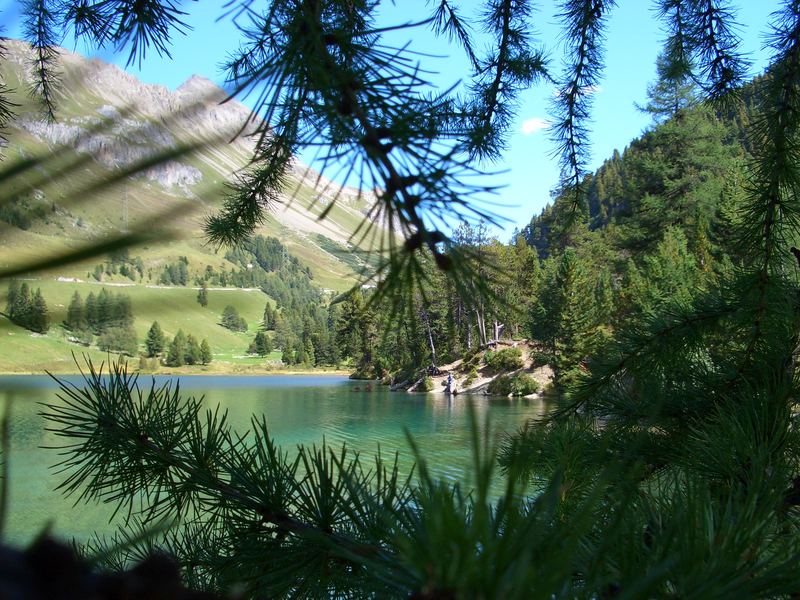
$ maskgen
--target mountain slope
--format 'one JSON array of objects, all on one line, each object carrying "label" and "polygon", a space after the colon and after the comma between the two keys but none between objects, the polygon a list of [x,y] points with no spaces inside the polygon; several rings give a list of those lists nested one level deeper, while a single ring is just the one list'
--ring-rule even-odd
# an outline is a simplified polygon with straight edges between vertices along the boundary
[{"label": "mountain slope", "polygon": [[[23,197],[35,218],[26,232],[14,227],[3,227],[0,248],[0,266],[13,265],[20,247],[57,251],[113,234],[143,227],[179,234],[179,241],[142,254],[147,264],[157,266],[160,260],[192,254],[198,271],[210,264],[219,266],[222,256],[204,244],[201,228],[204,217],[218,206],[225,192],[225,183],[248,164],[255,141],[250,135],[254,129],[249,109],[234,101],[223,103],[226,94],[207,79],[194,76],[173,92],[161,86],[144,84],[115,66],[64,51],[60,53],[61,87],[56,123],[43,120],[41,108],[27,93],[33,82],[30,70],[31,58],[27,45],[9,40],[7,56],[0,62],[0,74],[13,91],[12,100],[19,105],[6,150],[6,166],[57,151],[62,163],[92,157],[72,173],[48,164],[38,178],[27,175],[11,181]],[[345,188],[324,221],[317,220],[339,188],[323,180],[315,186],[317,175],[298,162],[281,204],[275,208],[259,233],[277,237],[312,270],[317,281],[323,286],[342,291],[354,283],[353,269],[364,265],[358,255],[351,255],[349,239],[373,198]],[[98,193],[71,197],[88,180],[98,180],[152,156],[185,144],[200,144],[198,150],[153,167]],[[86,271],[83,267],[67,273],[76,276]]]},{"label": "mountain slope", "polygon": [[[128,232],[145,234],[148,240],[121,253],[104,254],[20,277],[32,290],[41,289],[53,323],[46,335],[35,334],[0,316],[0,372],[75,371],[72,353],[86,354],[98,363],[108,357],[98,349],[98,334],[89,347],[75,343],[75,333],[62,326],[73,294],[97,296],[102,289],[130,297],[133,310],[133,328],[142,353],[145,335],[156,319],[169,340],[180,330],[210,342],[214,360],[210,367],[192,367],[190,371],[235,372],[269,369],[280,363],[283,345],[293,348],[291,357],[316,357],[316,363],[291,359],[305,367],[330,365],[331,320],[325,318],[325,291],[340,292],[352,287],[368,260],[369,240],[356,247],[349,240],[374,200],[371,195],[337,187],[296,161],[287,190],[257,233],[256,246],[233,249],[208,246],[202,228],[206,216],[219,208],[229,182],[247,167],[255,144],[250,111],[240,103],[226,100],[225,93],[205,78],[194,76],[174,91],[143,83],[114,66],[65,51],[60,52],[61,83],[55,122],[46,120],[41,105],[28,93],[33,84],[30,49],[22,42],[8,41],[6,54],[0,61],[0,74],[16,107],[0,167],[0,271],[11,269],[108,241]],[[282,311],[282,330],[269,332],[276,347],[267,358],[245,355],[262,320],[266,303]],[[227,305],[235,307],[248,326],[248,332],[235,332],[221,326],[221,314]],[[207,308],[197,302],[199,283],[209,286]],[[7,282],[0,284],[0,312],[7,309]],[[171,159],[136,167],[167,152]],[[323,221],[318,217],[336,199]]]}]

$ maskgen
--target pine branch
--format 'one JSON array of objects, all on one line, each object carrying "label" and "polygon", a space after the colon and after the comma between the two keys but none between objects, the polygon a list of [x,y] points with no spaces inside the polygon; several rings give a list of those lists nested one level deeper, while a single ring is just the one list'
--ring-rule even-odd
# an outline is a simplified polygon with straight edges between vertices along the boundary
[{"label": "pine branch", "polygon": [[495,0],[486,7],[484,16],[485,28],[498,38],[497,50],[487,58],[478,61],[475,67],[476,76],[470,88],[472,99],[462,111],[472,116],[465,145],[471,159],[483,160],[487,159],[496,160],[505,147],[504,137],[514,113],[516,99],[520,91],[530,86],[539,78],[547,76],[543,52],[534,52],[530,45],[530,26],[531,10],[527,2],[512,0]]},{"label": "pine branch", "polygon": [[739,368],[740,373],[751,365],[756,348],[763,336],[763,328],[770,309],[768,302],[769,288],[782,278],[789,249],[787,231],[796,231],[800,223],[800,211],[796,202],[800,189],[800,173],[797,168],[800,153],[797,143],[800,128],[800,5],[790,1],[773,27],[773,34],[770,45],[777,53],[763,96],[762,116],[752,125],[751,138],[754,150],[752,170],[753,178],[750,187],[750,201],[744,221],[742,240],[753,253],[753,269],[756,274],[757,301],[753,328],[744,363]]},{"label": "pine branch", "polygon": [[26,0],[23,6],[24,19],[23,24],[25,35],[34,50],[35,56],[33,65],[34,79],[32,94],[43,102],[44,108],[49,119],[55,120],[57,89],[61,78],[57,69],[58,53],[57,47],[60,41],[56,33],[58,25],[55,13],[48,0]]},{"label": "pine branch", "polygon": [[741,83],[746,70],[746,65],[738,51],[739,40],[734,31],[733,14],[725,0],[692,0],[689,4],[690,13],[688,18],[694,29],[692,36],[693,48],[698,57],[698,62],[702,67],[703,78],[706,83],[703,87],[712,100],[721,100],[729,97]]},{"label": "pine branch", "polygon": [[[322,513],[308,512],[308,507],[324,500],[337,510],[348,504],[351,492],[370,499],[372,482],[382,482],[383,498],[389,492],[394,499],[392,511],[402,510],[407,500],[404,485],[397,477],[397,465],[387,467],[397,488],[386,489],[387,466],[379,463],[375,472],[363,473],[359,460],[343,450],[335,460],[329,447],[301,451],[296,462],[287,463],[287,457],[274,446],[263,421],[254,423],[252,443],[229,432],[225,415],[208,412],[203,420],[199,401],[181,399],[179,385],[152,386],[146,391],[139,390],[137,377],[128,375],[124,366],[113,365],[107,377],[89,362],[84,389],[60,381],[62,405],[48,405],[43,414],[56,434],[76,441],[61,447],[64,457],[58,468],[67,475],[60,487],[67,495],[78,494],[78,502],[93,499],[114,503],[127,514],[126,523],[138,515],[148,522],[188,518],[200,525],[204,514],[209,515],[207,526],[216,527],[215,518],[242,519],[260,535],[282,542],[295,538],[337,555],[377,561],[387,550],[365,539],[360,527],[345,528]],[[141,509],[133,509],[140,494],[146,500]],[[328,477],[326,483],[313,477]]]},{"label": "pine branch", "polygon": [[568,46],[568,57],[563,79],[559,84],[555,106],[558,119],[553,128],[553,134],[562,168],[562,187],[574,195],[570,213],[572,220],[577,216],[582,196],[582,185],[588,153],[588,130],[585,123],[589,118],[592,95],[599,84],[603,66],[601,51],[604,22],[607,14],[616,4],[614,0],[567,0],[560,5],[561,12],[559,18],[566,22],[565,39]]}]

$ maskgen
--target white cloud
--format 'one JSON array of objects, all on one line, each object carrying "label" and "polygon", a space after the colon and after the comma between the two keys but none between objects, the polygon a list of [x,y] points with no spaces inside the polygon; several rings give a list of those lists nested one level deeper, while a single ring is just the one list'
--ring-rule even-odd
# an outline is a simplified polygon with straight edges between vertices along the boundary
[{"label": "white cloud", "polygon": [[523,121],[521,128],[521,132],[525,135],[531,135],[541,130],[547,129],[549,127],[550,123],[547,121],[538,117],[534,117]]}]

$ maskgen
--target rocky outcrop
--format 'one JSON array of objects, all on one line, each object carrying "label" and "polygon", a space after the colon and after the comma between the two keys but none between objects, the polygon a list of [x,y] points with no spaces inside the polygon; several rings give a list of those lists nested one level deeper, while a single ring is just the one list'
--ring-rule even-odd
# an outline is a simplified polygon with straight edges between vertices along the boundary
[{"label": "rocky outcrop", "polygon": [[[255,143],[251,136],[257,127],[249,109],[236,101],[227,101],[227,94],[207,78],[193,76],[173,92],[163,86],[142,83],[138,79],[115,66],[62,50],[60,56],[64,104],[71,102],[85,106],[82,115],[59,114],[55,123],[31,114],[23,115],[15,125],[40,140],[52,145],[66,145],[88,154],[107,168],[126,167],[172,148],[181,143],[208,142],[223,152],[231,150],[239,155],[232,160],[219,160],[221,174],[229,175],[244,164],[243,157],[251,154]],[[195,167],[178,161],[172,161],[148,170],[143,175],[166,188],[178,187],[187,192],[203,178],[202,172]],[[33,76],[30,70],[30,51],[25,43],[9,40],[6,61],[10,62],[28,85],[32,84]]]}]

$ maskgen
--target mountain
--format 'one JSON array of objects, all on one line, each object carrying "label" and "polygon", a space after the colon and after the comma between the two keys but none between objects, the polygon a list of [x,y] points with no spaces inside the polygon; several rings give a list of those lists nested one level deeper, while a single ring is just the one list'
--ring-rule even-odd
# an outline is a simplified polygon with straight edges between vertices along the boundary
[{"label": "mountain", "polygon": [[[15,261],[48,249],[54,251],[139,227],[162,229],[180,238],[178,242],[148,249],[141,255],[148,267],[190,254],[191,267],[201,272],[208,264],[220,266],[220,254],[203,243],[202,219],[219,205],[225,193],[225,184],[247,166],[256,140],[251,135],[255,128],[249,108],[235,101],[228,101],[225,92],[203,76],[193,76],[173,92],[160,85],[147,85],[115,66],[63,50],[59,54],[60,85],[55,122],[46,121],[41,105],[28,94],[33,85],[31,52],[25,43],[10,40],[0,66],[0,76],[13,93],[17,117],[9,130],[4,162],[6,166],[31,157],[56,153],[65,162],[85,154],[92,160],[67,177],[53,169],[42,179],[23,178],[16,182],[32,216],[39,216],[23,232],[17,227],[3,227],[3,241],[0,245],[0,266],[11,266]],[[354,271],[364,265],[358,253],[353,254],[349,239],[375,197],[350,189],[341,190],[335,206],[323,221],[317,219],[340,189],[297,162],[285,196],[258,233],[276,237],[311,270],[316,280],[324,287],[342,291],[355,282]],[[182,144],[200,144],[199,150],[151,168],[89,198],[70,198],[72,186],[85,183],[87,177],[99,180],[121,169]],[[66,275],[78,275],[86,269],[68,269]],[[20,247],[32,249],[20,255]]]},{"label": "mountain", "polygon": [[[252,135],[256,127],[249,108],[228,99],[224,91],[204,77],[193,76],[174,91],[144,83],[115,66],[60,49],[58,67],[60,76],[54,121],[46,119],[42,104],[33,96],[32,54],[27,44],[9,39],[0,62],[0,75],[15,106],[15,118],[6,131],[0,166],[0,269],[7,270],[107,241],[127,232],[143,232],[150,236],[145,244],[23,276],[31,290],[42,289],[53,325],[45,336],[30,332],[0,315],[0,372],[74,371],[72,353],[87,354],[97,362],[108,358],[98,347],[99,333],[88,346],[77,344],[76,333],[62,326],[73,294],[123,293],[131,301],[140,353],[151,322],[158,320],[168,340],[180,330],[210,341],[217,371],[232,372],[265,367],[265,360],[247,356],[246,351],[261,324],[266,304],[281,311],[281,329],[271,334],[277,345],[268,359],[278,365],[285,345],[293,348],[292,358],[305,366],[333,364],[332,319],[327,316],[326,295],[347,290],[357,282],[357,272],[371,264],[370,240],[354,246],[350,238],[376,199],[371,194],[333,184],[297,161],[281,202],[272,209],[253,243],[243,248],[216,248],[205,242],[203,220],[221,206],[228,184],[248,166],[256,141]],[[248,333],[220,326],[220,314],[231,304],[249,327]],[[124,173],[144,161],[174,151],[169,161],[156,161],[130,176]],[[207,307],[198,303],[197,290],[201,282],[209,287]],[[7,311],[6,284],[0,284],[0,311]],[[175,150],[192,146],[191,153]]]}]

